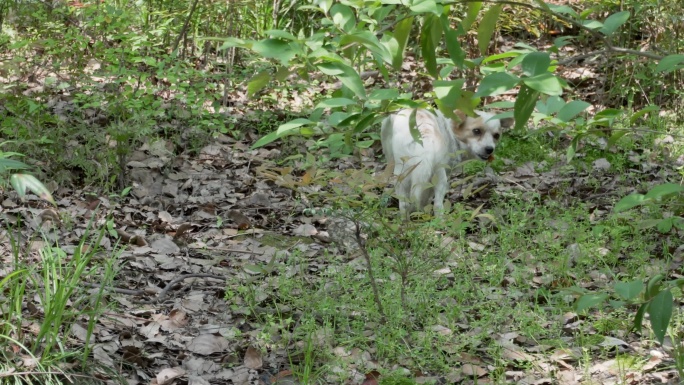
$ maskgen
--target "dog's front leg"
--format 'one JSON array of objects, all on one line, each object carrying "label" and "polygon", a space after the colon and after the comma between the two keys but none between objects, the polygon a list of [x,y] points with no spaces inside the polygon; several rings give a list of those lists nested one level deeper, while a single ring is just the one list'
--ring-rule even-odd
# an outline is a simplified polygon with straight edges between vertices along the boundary
[{"label": "dog's front leg", "polygon": [[436,179],[434,189],[434,200],[433,204],[434,212],[435,216],[442,216],[444,209],[444,199],[447,192],[448,186],[448,179],[447,174],[445,168],[440,167],[436,174]]},{"label": "dog's front leg", "polygon": [[411,198],[410,194],[411,188],[411,178],[405,178],[405,179],[398,181],[395,187],[395,193],[399,201],[399,206],[400,214],[402,218],[407,220],[409,219],[413,209],[413,205],[411,203]]}]

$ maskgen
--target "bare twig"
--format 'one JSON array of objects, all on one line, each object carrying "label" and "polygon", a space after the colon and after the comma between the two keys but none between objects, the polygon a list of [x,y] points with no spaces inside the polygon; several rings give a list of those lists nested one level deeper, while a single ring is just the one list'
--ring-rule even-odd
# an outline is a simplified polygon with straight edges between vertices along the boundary
[{"label": "bare twig", "polygon": [[[136,296],[143,296],[152,294],[145,290],[126,289],[115,287],[108,287],[107,289],[111,291],[116,293],[129,295]],[[103,285],[95,283],[87,282],[83,282],[83,285],[94,288],[101,288]]]},{"label": "bare twig", "polygon": [[227,277],[212,274],[202,273],[194,273],[192,274],[187,274],[176,278],[169,282],[158,294],[157,298],[146,301],[145,303],[162,302],[165,298],[169,290],[179,283],[186,279],[191,278],[208,278],[226,281]]},{"label": "bare twig", "polygon": [[195,0],[193,3],[182,28],[177,37],[176,41],[174,42],[172,52],[176,52],[178,48],[180,42],[182,38],[186,35],[188,28],[189,23],[193,16],[199,0]]},{"label": "bare twig", "polygon": [[[134,302],[142,304],[162,302],[166,297],[168,292],[176,285],[186,279],[191,278],[207,278],[226,281],[228,277],[205,273],[193,273],[180,276],[172,280],[162,289],[158,293],[155,298],[137,301]],[[136,290],[113,287],[109,287],[108,289],[113,292],[123,294],[135,296],[142,296],[155,295],[147,290]],[[85,282],[83,284],[89,287],[100,288],[101,284]]]},{"label": "bare twig", "polygon": [[376,280],[375,280],[370,256],[367,250],[365,240],[362,238],[361,231],[360,221],[357,219],[353,219],[355,227],[355,235],[357,243],[366,261],[368,272],[369,281],[373,291],[376,304],[383,324],[386,323],[386,317],[383,308],[381,299],[379,293]]}]

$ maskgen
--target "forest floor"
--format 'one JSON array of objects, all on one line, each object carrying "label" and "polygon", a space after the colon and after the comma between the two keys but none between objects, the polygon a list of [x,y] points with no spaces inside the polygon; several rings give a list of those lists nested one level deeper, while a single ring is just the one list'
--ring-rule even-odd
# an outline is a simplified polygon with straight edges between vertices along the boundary
[{"label": "forest floor", "polygon": [[[101,303],[106,309],[90,336],[93,366],[107,382],[272,384],[321,383],[372,384],[426,383],[449,384],[626,384],[675,383],[684,364],[679,329],[684,319],[676,305],[671,332],[663,345],[656,343],[645,319],[641,334],[630,331],[637,307],[630,305],[575,311],[576,298],[589,291],[612,293],[615,282],[647,279],[660,273],[674,279],[683,276],[684,250],[680,231],[660,232],[638,226],[663,214],[646,209],[616,214],[612,207],[623,196],[682,179],[676,136],[633,133],[611,147],[600,137],[583,137],[571,161],[566,155],[572,134],[532,129],[505,134],[492,164],[473,164],[451,182],[470,178],[449,193],[452,211],[441,220],[428,218],[404,225],[397,221],[396,204],[381,178],[385,166],[377,145],[342,159],[326,159],[325,149],[309,151],[312,143],[302,139],[251,150],[259,115],[258,109],[241,123],[247,130],[240,140],[224,135],[196,151],[177,154],[171,139],[152,139],[127,154],[126,169],[132,188],[127,196],[101,194],[96,187],[68,186],[54,188],[57,208],[32,198],[27,204],[5,193],[0,214],[8,225],[0,229],[3,251],[0,272],[16,269],[17,257],[9,239],[23,239],[21,265],[42,266],[46,253],[39,251],[58,245],[67,261],[79,252],[87,229],[104,232],[92,263],[73,295],[87,297],[97,294],[102,264],[114,258],[117,274]],[[43,305],[37,297],[26,297],[26,312],[20,328],[29,332],[41,324]],[[68,342],[75,348],[89,340],[81,317],[74,318]],[[569,79],[576,73],[593,86],[601,82],[591,69],[578,66],[564,68]],[[290,101],[315,95],[325,90],[308,88]],[[248,115],[239,98],[232,111]],[[372,261],[375,285],[371,284],[366,260]],[[380,307],[372,289],[379,288]]]}]

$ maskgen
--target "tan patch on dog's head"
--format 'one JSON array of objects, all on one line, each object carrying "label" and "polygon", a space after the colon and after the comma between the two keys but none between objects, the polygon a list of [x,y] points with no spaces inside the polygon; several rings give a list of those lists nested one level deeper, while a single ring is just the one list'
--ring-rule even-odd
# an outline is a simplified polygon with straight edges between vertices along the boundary
[{"label": "tan patch on dog's head", "polygon": [[[481,117],[468,117],[463,111],[455,111],[455,114],[461,121],[452,121],[452,130],[457,138],[461,141],[466,143],[470,140],[476,140],[484,134],[487,128],[484,121]],[[499,133],[495,133],[497,141]]]}]

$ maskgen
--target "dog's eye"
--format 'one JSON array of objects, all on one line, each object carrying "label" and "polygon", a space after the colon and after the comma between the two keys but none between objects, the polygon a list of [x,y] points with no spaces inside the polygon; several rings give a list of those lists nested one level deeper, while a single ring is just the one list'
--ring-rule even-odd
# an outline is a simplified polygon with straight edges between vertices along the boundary
[{"label": "dog's eye", "polygon": [[477,128],[473,130],[473,133],[478,136],[480,136],[482,134],[482,130],[478,128]]},{"label": "dog's eye", "polygon": [[500,134],[496,133],[498,134],[494,134],[493,136],[495,140],[498,140],[500,136]]}]

